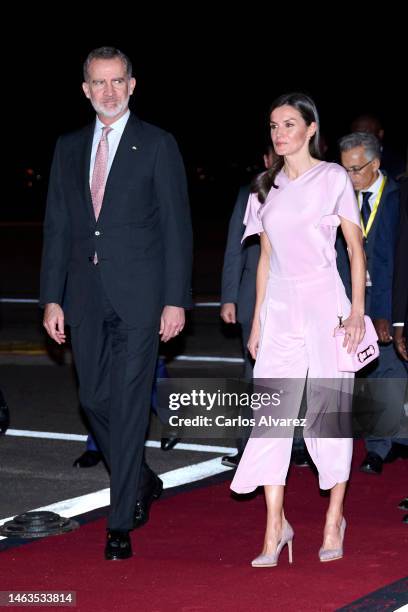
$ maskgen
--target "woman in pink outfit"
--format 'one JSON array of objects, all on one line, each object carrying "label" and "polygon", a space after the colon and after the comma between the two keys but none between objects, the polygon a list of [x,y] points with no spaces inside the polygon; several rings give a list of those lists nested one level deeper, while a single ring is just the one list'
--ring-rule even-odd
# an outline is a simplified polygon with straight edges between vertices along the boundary
[{"label": "woman in pink outfit", "polygon": [[[330,498],[319,556],[321,561],[330,561],[342,557],[344,531],[343,502],[352,456],[352,437],[328,436],[328,423],[335,421],[344,407],[345,397],[350,410],[353,374],[338,372],[334,337],[339,301],[344,314],[345,340],[348,351],[354,350],[364,337],[364,318],[365,264],[358,206],[348,174],[340,165],[318,160],[319,122],[315,105],[307,95],[294,93],[282,96],[272,105],[270,115],[271,136],[277,159],[271,168],[256,179],[247,207],[244,223],[246,227],[243,239],[258,232],[261,239],[261,253],[257,273],[257,297],[248,349],[256,361],[254,372],[255,385],[277,388],[271,381],[279,380],[285,390],[283,405],[287,417],[297,417],[306,379],[308,407],[305,417],[311,424],[311,432],[319,430],[320,438],[305,434],[305,443],[318,470],[320,487],[330,490]],[[292,438],[253,430],[231,485],[236,493],[247,493],[264,484],[267,512],[267,521],[263,552],[251,563],[255,567],[276,566],[280,551],[287,543],[291,562],[293,530],[285,518],[283,509],[284,489],[291,454]],[[334,246],[336,231],[340,224],[349,250],[352,279],[352,304],[347,298],[336,267]],[[321,393],[322,379],[328,379],[328,388],[338,385],[338,403],[327,401],[334,393]],[[319,426],[319,419],[323,421],[323,428]]]}]

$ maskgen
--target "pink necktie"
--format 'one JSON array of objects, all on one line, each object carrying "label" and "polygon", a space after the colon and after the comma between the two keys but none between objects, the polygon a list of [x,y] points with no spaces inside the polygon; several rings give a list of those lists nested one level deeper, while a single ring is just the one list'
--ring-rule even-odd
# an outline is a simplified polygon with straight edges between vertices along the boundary
[{"label": "pink necktie", "polygon": [[102,130],[102,136],[98,145],[92,177],[91,186],[91,193],[95,217],[96,221],[98,219],[102,205],[107,177],[107,171],[109,152],[109,147],[107,137],[108,133],[113,129],[107,126],[106,125]]},{"label": "pink necktie", "polygon": [[[107,169],[109,154],[109,146],[107,138],[108,133],[113,129],[107,126],[106,125],[102,130],[102,135],[97,150],[91,183],[91,194],[96,222],[98,220],[103,200],[107,175]],[[95,251],[93,262],[96,265],[98,261],[97,253]]]}]

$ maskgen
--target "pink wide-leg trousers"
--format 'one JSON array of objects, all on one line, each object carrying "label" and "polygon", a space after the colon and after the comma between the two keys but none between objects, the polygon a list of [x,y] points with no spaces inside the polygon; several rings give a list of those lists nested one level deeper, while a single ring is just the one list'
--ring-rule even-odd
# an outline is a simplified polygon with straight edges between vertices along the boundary
[{"label": "pink wide-leg trousers", "polygon": [[[335,437],[330,437],[333,423],[343,422],[341,417],[350,417],[354,374],[339,372],[337,368],[336,351],[333,332],[338,322],[337,313],[336,287],[332,268],[326,268],[307,278],[297,279],[287,279],[270,275],[260,315],[261,327],[260,342],[254,372],[254,390],[282,387],[284,391],[282,404],[277,409],[270,405],[266,412],[273,416],[297,418],[306,383],[307,410],[305,416],[308,425],[304,431],[305,442],[319,475],[319,484],[322,489],[330,489],[337,483],[347,481],[349,477],[353,442],[352,437],[344,437],[337,431]],[[289,468],[294,428],[286,427],[259,428],[254,427],[230,488],[237,493],[248,493],[260,485],[284,485]],[[338,293],[345,319],[350,313],[350,304],[336,269]]]}]

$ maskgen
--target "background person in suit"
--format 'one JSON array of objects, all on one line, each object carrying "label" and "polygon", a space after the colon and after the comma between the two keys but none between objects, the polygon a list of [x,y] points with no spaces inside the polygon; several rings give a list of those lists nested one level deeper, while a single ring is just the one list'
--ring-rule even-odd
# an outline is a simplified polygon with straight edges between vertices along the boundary
[{"label": "background person in suit", "polygon": [[394,331],[394,344],[397,352],[404,361],[408,361],[407,339],[408,333],[408,275],[407,271],[408,253],[408,172],[400,184],[400,219],[396,250],[395,254],[393,288],[393,297],[392,316]]},{"label": "background person in suit", "polygon": [[178,147],[172,135],[139,119],[128,110],[128,101],[136,85],[129,58],[117,49],[102,47],[91,52],[85,62],[83,90],[97,113],[96,121],[85,128],[61,137],[57,143],[51,171],[44,229],[40,303],[45,305],[44,325],[49,335],[58,343],[65,342],[64,324],[70,325],[72,348],[78,374],[80,400],[111,473],[111,496],[105,559],[129,558],[132,553],[129,531],[134,527],[137,500],[149,499],[160,494],[162,483],[143,461],[144,442],[150,409],[150,399],[158,351],[159,336],[166,343],[184,328],[184,308],[192,306],[190,289],[192,237],[185,173]]},{"label": "background person in suit", "polygon": [[93,467],[99,463],[103,458],[103,456],[96,443],[94,438],[90,432],[87,437],[86,444],[86,449],[73,463],[73,467],[82,468],[88,468]]},{"label": "background person in suit", "polygon": [[[221,307],[220,316],[225,323],[230,324],[240,323],[242,332],[242,339],[245,362],[244,369],[244,376],[246,380],[251,380],[253,371],[253,361],[247,350],[247,344],[251,328],[256,294],[256,273],[260,251],[259,238],[258,236],[242,245],[241,241],[245,227],[243,223],[246,208],[251,188],[250,184],[240,188],[229,223],[228,235],[224,257],[222,277],[221,300]],[[265,168],[270,168],[274,157],[273,147],[269,145],[265,151],[263,157]]]},{"label": "background person in suit", "polygon": [[[228,235],[224,257],[222,279],[220,316],[226,324],[240,324],[244,361],[244,379],[248,382],[252,380],[254,362],[247,349],[247,345],[251,329],[256,296],[256,274],[260,251],[259,236],[253,236],[242,245],[241,241],[245,227],[243,223],[246,208],[252,185],[248,184],[240,188],[229,223]],[[238,451],[236,455],[222,457],[222,463],[229,467],[237,467],[250,432],[240,430],[240,435],[236,441]],[[270,168],[274,154],[273,148],[270,144],[265,151],[263,157],[265,168]],[[242,415],[247,417],[252,415]]]},{"label": "background person in suit", "polygon": [[0,435],[5,434],[9,426],[10,422],[10,418],[9,409],[1,389],[0,390]]},{"label": "background person in suit", "polygon": [[[256,277],[260,251],[259,235],[250,236],[245,242],[241,243],[245,228],[244,219],[246,209],[251,190],[251,185],[241,186],[230,220],[222,273],[221,305],[220,316],[226,324],[240,324],[244,361],[244,379],[249,382],[253,377],[254,362],[247,348],[249,338],[251,330],[256,298]],[[240,429],[242,435],[237,438],[237,455],[222,457],[222,464],[232,468],[237,467],[251,431]],[[293,454],[294,462],[299,466],[309,465],[309,458],[303,438],[295,438],[293,446]],[[263,156],[264,165],[266,170],[270,169],[276,157],[271,143],[265,149]],[[249,418],[253,415],[248,408],[250,414],[241,415]]]},{"label": "background person in suit", "polygon": [[[392,342],[392,288],[394,264],[394,256],[399,216],[399,193],[398,186],[393,179],[380,170],[381,160],[381,152],[379,140],[372,133],[356,132],[342,138],[339,143],[342,163],[349,174],[358,197],[364,233],[364,245],[367,261],[367,273],[365,299],[366,312],[373,320],[380,342],[380,357],[360,372],[367,378],[379,380],[372,386],[373,400],[383,413],[378,416],[378,430],[398,433],[403,411],[407,371],[397,354]],[[381,474],[384,461],[392,448],[392,435],[385,437],[367,437],[366,442],[367,454],[361,466],[362,471],[372,474]],[[348,292],[351,290],[349,262],[344,240],[340,234],[336,243],[339,271]]]},{"label": "background person in suit", "polygon": [[351,128],[351,132],[364,132],[374,134],[377,138],[380,144],[381,156],[381,169],[394,179],[396,179],[404,172],[405,166],[403,155],[393,149],[388,143],[382,123],[380,119],[377,115],[370,113],[365,113],[358,116],[352,121]]},{"label": "background person in suit", "polygon": [[[394,345],[397,352],[403,361],[408,362],[407,338],[408,334],[408,276],[407,272],[408,250],[408,172],[400,182],[400,198],[401,202],[400,215],[400,220],[394,266],[393,301],[392,314],[394,334]],[[400,502],[398,507],[404,510],[408,510],[408,496]],[[404,440],[400,439],[399,442],[404,444],[407,449],[408,440]],[[402,519],[404,523],[408,524],[408,513]]]}]

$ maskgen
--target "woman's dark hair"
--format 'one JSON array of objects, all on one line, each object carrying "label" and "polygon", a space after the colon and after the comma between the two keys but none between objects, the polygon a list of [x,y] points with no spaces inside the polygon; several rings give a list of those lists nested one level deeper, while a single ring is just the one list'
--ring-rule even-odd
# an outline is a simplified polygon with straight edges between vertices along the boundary
[{"label": "woman's dark hair", "polygon": [[[296,109],[302,116],[307,126],[316,121],[317,127],[316,131],[309,141],[309,151],[312,156],[320,159],[319,140],[319,119],[317,110],[315,104],[311,98],[305,94],[301,93],[291,93],[282,95],[274,101],[270,108],[268,118],[269,119],[273,110],[279,107],[287,105]],[[265,172],[257,176],[252,182],[251,189],[252,193],[257,193],[259,200],[263,205],[271,188],[277,188],[274,181],[278,172],[282,169],[284,162],[283,156],[276,155],[271,167]]]}]

